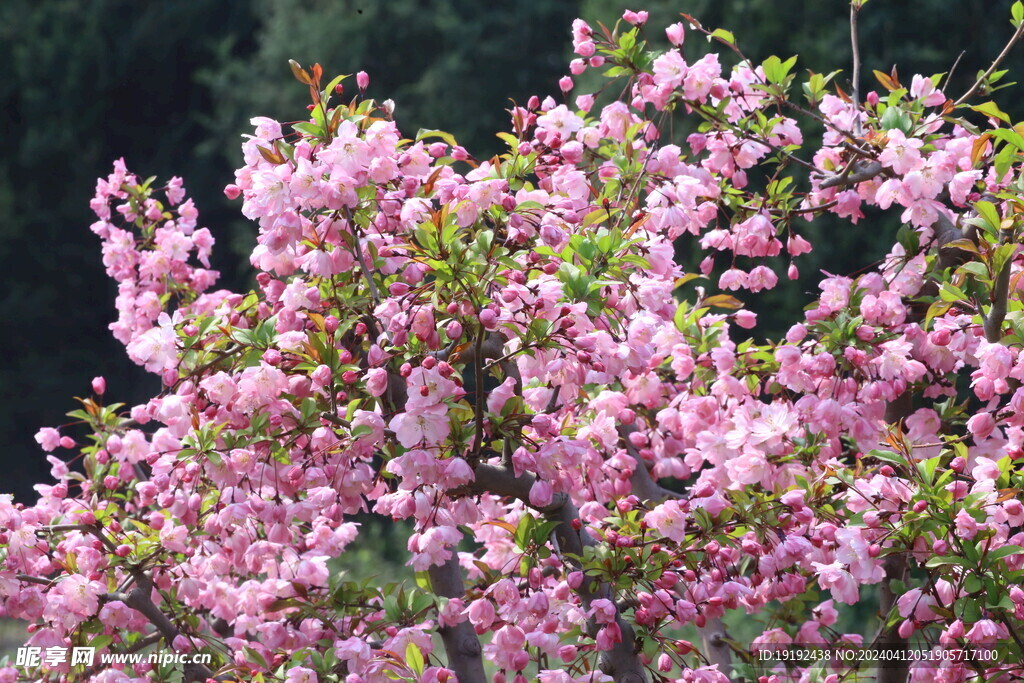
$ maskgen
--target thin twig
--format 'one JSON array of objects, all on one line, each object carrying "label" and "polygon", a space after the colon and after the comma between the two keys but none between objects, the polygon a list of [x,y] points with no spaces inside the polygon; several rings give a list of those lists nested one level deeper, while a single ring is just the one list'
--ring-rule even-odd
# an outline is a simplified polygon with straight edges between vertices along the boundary
[{"label": "thin twig", "polygon": [[861,62],[859,50],[858,17],[861,6],[861,0],[853,0],[850,5],[850,28],[853,63],[852,68],[852,96],[854,108],[854,133],[859,138],[861,134],[860,111],[860,90],[859,86]]},{"label": "thin twig", "polygon": [[952,77],[963,56],[964,56],[967,50],[963,50],[958,56],[954,62],[946,76],[945,82],[947,87],[952,81]]},{"label": "thin twig", "polygon": [[1024,34],[1024,21],[1018,27],[1006,45],[990,66],[975,82],[968,91],[954,103],[957,107],[971,98],[987,80],[1007,56],[1013,47]]}]

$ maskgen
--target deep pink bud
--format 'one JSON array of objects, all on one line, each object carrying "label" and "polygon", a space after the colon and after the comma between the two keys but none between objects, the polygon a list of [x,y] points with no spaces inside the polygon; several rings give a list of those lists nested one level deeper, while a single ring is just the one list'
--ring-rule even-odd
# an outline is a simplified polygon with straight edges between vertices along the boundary
[{"label": "deep pink bud", "polygon": [[446,327],[446,334],[449,339],[454,340],[460,338],[463,332],[463,326],[456,320],[451,320]]},{"label": "deep pink bud", "polygon": [[357,85],[361,91],[365,91],[369,84],[370,80],[368,74],[364,71],[359,71],[356,76]]},{"label": "deep pink bud", "polygon": [[492,309],[486,308],[481,310],[478,317],[480,322],[485,329],[492,330],[497,327],[497,314]]},{"label": "deep pink bud", "polygon": [[122,544],[116,547],[115,553],[117,556],[123,558],[128,556],[131,552],[131,547],[125,544]]},{"label": "deep pink bud", "polygon": [[92,389],[95,394],[100,396],[104,394],[106,389],[106,380],[101,376],[93,378],[91,383]]}]

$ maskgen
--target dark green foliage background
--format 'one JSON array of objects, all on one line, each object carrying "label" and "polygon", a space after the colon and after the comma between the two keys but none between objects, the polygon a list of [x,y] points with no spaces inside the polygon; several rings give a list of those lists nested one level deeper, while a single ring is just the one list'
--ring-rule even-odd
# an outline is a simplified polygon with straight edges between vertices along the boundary
[{"label": "dark green foliage background", "polygon": [[[327,73],[371,72],[370,96],[395,99],[399,124],[408,135],[423,127],[448,129],[478,157],[499,151],[493,132],[507,128],[509,100],[557,93],[556,80],[567,72],[572,17],[613,23],[624,7],[618,0],[486,2],[467,0],[258,0],[242,3],[201,0],[142,3],[119,0],[6,0],[0,4],[0,250],[4,271],[0,300],[0,437],[3,441],[0,491],[33,500],[32,484],[49,480],[48,465],[31,437],[40,426],[62,424],[75,396],[87,396],[91,376],[106,375],[109,400],[141,402],[157,389],[156,382],[129,362],[108,331],[116,289],[103,273],[98,240],[87,228],[93,219],[88,207],[96,176],[107,174],[112,160],[123,155],[132,169],[144,175],[181,175],[218,242],[215,259],[226,287],[244,287],[250,275],[246,255],[256,231],[220,193],[240,161],[237,145],[253,114],[295,119],[307,95],[288,73],[287,59],[322,63]],[[866,89],[872,87],[871,70],[900,63],[900,74],[945,72],[963,49],[952,92],[961,92],[998,51],[1009,34],[1009,0],[872,0],[863,11],[861,34]],[[824,71],[849,67],[848,5],[841,0],[693,0],[686,2],[647,2],[653,27],[672,22],[680,10],[692,13],[707,25],[731,28],[749,57],[801,55],[798,67]],[[807,301],[818,268],[849,273],[881,256],[898,226],[869,219],[856,226],[821,221],[808,227],[818,251],[799,262],[806,279],[761,297],[747,297],[763,315],[758,334],[779,332]],[[692,32],[686,47],[689,56],[708,47]],[[1005,96],[999,104],[1019,116],[1021,107]],[[1008,64],[1019,72],[1023,58],[1017,54]],[[663,45],[665,36],[657,29],[651,41]]]}]

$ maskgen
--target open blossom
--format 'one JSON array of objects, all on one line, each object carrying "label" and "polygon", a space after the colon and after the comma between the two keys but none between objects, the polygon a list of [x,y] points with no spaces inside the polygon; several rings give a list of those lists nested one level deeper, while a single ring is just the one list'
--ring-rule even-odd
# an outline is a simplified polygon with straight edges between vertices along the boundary
[{"label": "open blossom", "polygon": [[438,444],[446,438],[450,431],[450,425],[447,419],[447,407],[442,404],[434,404],[421,407],[413,412],[400,413],[393,418],[390,425],[400,443],[408,449],[421,443],[429,446]]},{"label": "open blossom", "polygon": [[900,129],[892,129],[887,132],[888,141],[884,150],[879,156],[879,161],[884,165],[891,168],[896,174],[905,174],[917,168],[922,159],[920,149],[924,144],[922,140],[914,138],[907,138]]},{"label": "open blossom", "polygon": [[820,587],[831,591],[833,599],[851,605],[857,602],[859,595],[857,583],[850,573],[844,569],[840,562],[825,564],[817,562],[811,562],[818,577],[818,582]]}]

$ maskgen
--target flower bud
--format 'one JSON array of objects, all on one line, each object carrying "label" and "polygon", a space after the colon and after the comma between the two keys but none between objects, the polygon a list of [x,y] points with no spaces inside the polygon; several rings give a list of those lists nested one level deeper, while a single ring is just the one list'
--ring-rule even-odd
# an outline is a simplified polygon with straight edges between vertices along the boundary
[{"label": "flower bud", "polygon": [[478,317],[481,324],[485,329],[492,330],[497,327],[497,315],[493,309],[486,308],[481,310]]}]

